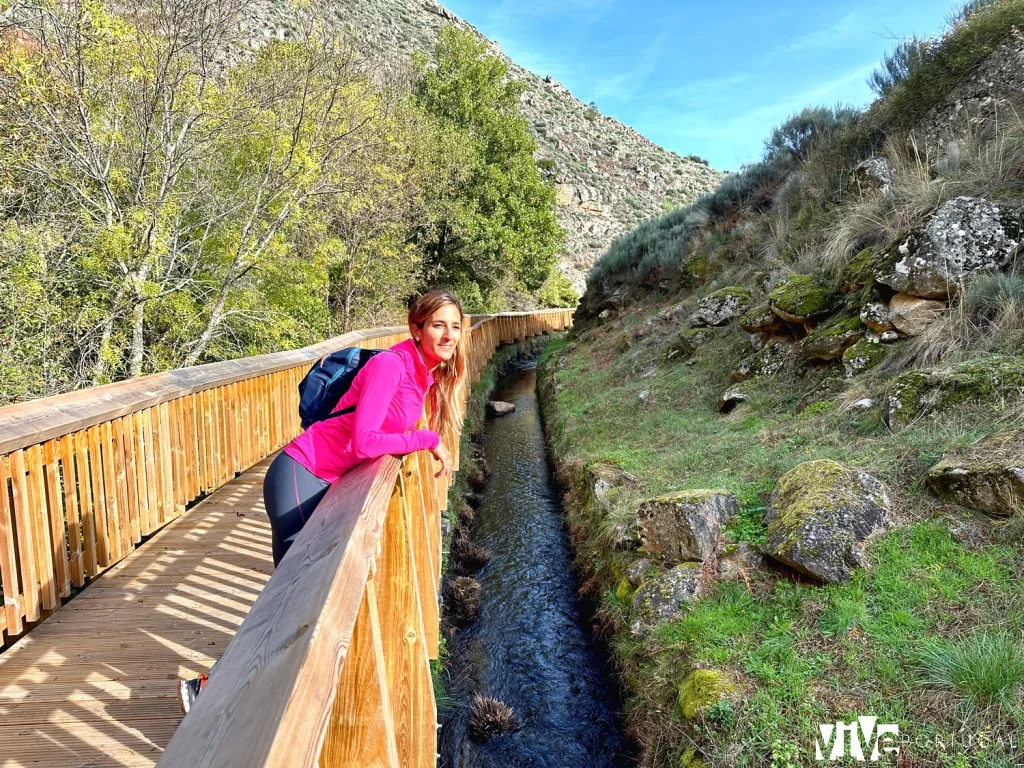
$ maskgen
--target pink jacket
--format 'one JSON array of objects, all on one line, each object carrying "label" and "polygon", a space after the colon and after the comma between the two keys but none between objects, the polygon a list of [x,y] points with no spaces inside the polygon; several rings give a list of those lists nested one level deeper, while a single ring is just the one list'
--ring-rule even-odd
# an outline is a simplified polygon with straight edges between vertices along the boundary
[{"label": "pink jacket", "polygon": [[440,440],[438,433],[428,429],[412,429],[423,413],[426,395],[434,380],[412,338],[390,347],[391,352],[375,355],[356,376],[351,386],[333,410],[339,410],[355,405],[355,412],[315,423],[285,447],[284,452],[300,463],[315,476],[332,483],[361,461],[387,454],[403,454],[436,448]]}]

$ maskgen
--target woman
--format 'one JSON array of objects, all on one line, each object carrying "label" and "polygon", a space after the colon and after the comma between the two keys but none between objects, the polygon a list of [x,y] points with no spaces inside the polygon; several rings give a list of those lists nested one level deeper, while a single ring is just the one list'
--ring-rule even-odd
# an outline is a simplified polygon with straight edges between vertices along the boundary
[{"label": "woman", "polygon": [[[276,567],[333,482],[362,461],[388,454],[405,454],[427,449],[442,466],[435,476],[451,472],[451,455],[438,434],[449,428],[460,431],[462,418],[460,397],[465,375],[465,359],[459,350],[463,317],[460,301],[449,292],[434,290],[419,297],[409,309],[408,322],[411,338],[392,346],[387,352],[373,356],[355,377],[351,386],[333,410],[356,407],[352,413],[314,423],[281,451],[268,468],[263,487],[265,506],[271,523],[273,559]],[[207,675],[179,682],[179,701],[185,715],[207,681]],[[432,429],[413,429],[429,398]]]}]

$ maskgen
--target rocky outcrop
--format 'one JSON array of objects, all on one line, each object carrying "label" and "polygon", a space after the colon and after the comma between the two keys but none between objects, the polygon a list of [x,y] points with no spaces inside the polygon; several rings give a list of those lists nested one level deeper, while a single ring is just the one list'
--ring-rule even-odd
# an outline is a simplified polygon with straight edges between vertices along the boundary
[{"label": "rocky outcrop", "polygon": [[659,556],[665,563],[672,564],[693,560],[702,561],[711,556],[724,524],[737,512],[738,506],[735,496],[725,490],[684,490],[646,500],[638,507],[637,516],[642,546],[651,555]]},{"label": "rocky outcrop", "polygon": [[885,348],[879,343],[874,343],[861,339],[843,352],[843,365],[847,377],[851,377],[877,366],[885,359],[887,353]]},{"label": "rocky outcrop", "polygon": [[[482,36],[490,52],[509,64],[510,77],[525,84],[519,107],[538,145],[536,156],[557,192],[557,216],[566,234],[565,250],[558,265],[581,295],[589,268],[617,236],[631,230],[642,220],[663,214],[665,206],[680,206],[717,187],[724,175],[705,164],[664,149],[627,126],[580,101],[553,78],[536,75],[511,61],[496,43]],[[433,0],[401,0],[327,3],[323,0],[314,0],[314,4],[327,10],[318,15],[336,26],[356,47],[371,71],[408,71],[414,52],[431,53],[441,28],[450,24],[476,31],[470,24]],[[276,0],[253,0],[238,24],[251,35],[253,48],[268,37],[285,38],[302,23],[307,11]]]},{"label": "rocky outcrop", "polygon": [[699,596],[701,589],[700,564],[692,562],[687,562],[676,566],[642,584],[633,596],[631,614],[631,630],[634,636],[640,635],[659,625],[681,618]]},{"label": "rocky outcrop", "polygon": [[869,329],[877,334],[881,334],[891,330],[895,330],[890,314],[889,307],[881,302],[875,301],[867,301],[861,308],[859,315],[862,322]]},{"label": "rocky outcrop", "polygon": [[785,322],[771,310],[769,303],[765,302],[747,311],[739,320],[741,327],[748,332],[770,336],[781,332],[786,326]]},{"label": "rocky outcrop", "polygon": [[905,371],[892,380],[886,394],[887,419],[890,427],[904,426],[918,417],[964,403],[984,405],[1000,405],[1006,402],[1019,402],[1024,395],[1024,368],[1017,357],[997,355],[987,357],[932,371],[912,370]]},{"label": "rocky outcrop", "polygon": [[700,348],[713,343],[721,338],[723,333],[727,333],[728,329],[712,327],[687,328],[679,332],[676,345],[679,351],[686,355],[692,355]]},{"label": "rocky outcrop", "polygon": [[943,500],[995,515],[1009,515],[1024,511],[1024,432],[996,435],[968,451],[946,456],[927,472],[927,486]]},{"label": "rocky outcrop", "polygon": [[801,323],[817,322],[830,314],[833,308],[834,297],[831,287],[814,276],[797,274],[783,277],[775,284],[769,295],[769,303],[773,312],[785,321],[792,323]]},{"label": "rocky outcrop", "polygon": [[1017,250],[1018,240],[1006,233],[999,208],[990,201],[969,197],[957,197],[941,205],[925,224],[899,239],[886,251],[882,266],[876,273],[877,280],[896,291],[920,297],[946,300],[955,295],[968,276],[982,270],[1001,268],[1009,262]]},{"label": "rocky outcrop", "polygon": [[740,287],[726,287],[704,297],[699,301],[697,310],[691,318],[691,324],[695,326],[717,326],[726,324],[731,320],[742,315],[750,303],[752,297],[748,289]]},{"label": "rocky outcrop", "polygon": [[791,352],[791,344],[780,340],[770,341],[757,353],[740,361],[730,374],[731,380],[737,383],[743,382],[757,376],[772,376],[782,370],[790,360]]},{"label": "rocky outcrop", "polygon": [[884,486],[867,472],[828,460],[816,460],[799,465],[782,476],[771,498],[766,518],[768,537],[765,552],[773,558],[815,579],[833,583],[847,580],[855,568],[869,565],[864,550],[866,543],[890,525],[889,500]]},{"label": "rocky outcrop", "polygon": [[726,546],[718,559],[719,576],[724,580],[741,579],[748,579],[768,569],[766,559],[760,551],[746,541]]},{"label": "rocky outcrop", "polygon": [[875,156],[867,159],[858,164],[854,169],[851,180],[851,187],[861,194],[872,192],[887,192],[894,177],[894,169],[888,158]]}]

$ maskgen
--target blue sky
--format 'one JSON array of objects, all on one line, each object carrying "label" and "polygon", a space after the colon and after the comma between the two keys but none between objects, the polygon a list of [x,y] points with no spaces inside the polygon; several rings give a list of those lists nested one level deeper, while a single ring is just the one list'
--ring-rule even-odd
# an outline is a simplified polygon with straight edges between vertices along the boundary
[{"label": "blue sky", "polygon": [[445,5],[499,44],[515,62],[540,75],[552,75],[584,103],[595,101],[602,112],[628,124],[661,145],[682,154],[697,153],[721,170],[733,170],[760,157],[764,139],[773,127],[806,105],[867,104],[874,98],[865,80],[898,38],[934,34],[944,27],[946,18],[963,3],[956,0],[811,0],[671,2],[667,0],[446,0]]}]

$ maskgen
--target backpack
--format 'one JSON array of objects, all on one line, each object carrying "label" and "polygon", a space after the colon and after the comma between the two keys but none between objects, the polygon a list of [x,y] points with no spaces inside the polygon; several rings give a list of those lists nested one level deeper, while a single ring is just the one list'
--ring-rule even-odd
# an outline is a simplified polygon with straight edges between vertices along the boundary
[{"label": "backpack", "polygon": [[343,396],[350,388],[357,374],[375,355],[390,350],[367,349],[351,347],[327,354],[312,366],[298,386],[299,396],[299,412],[302,428],[307,429],[314,423],[350,413],[356,409],[354,405],[336,412],[331,412]]}]

